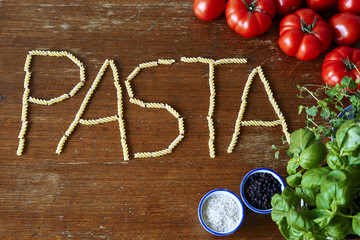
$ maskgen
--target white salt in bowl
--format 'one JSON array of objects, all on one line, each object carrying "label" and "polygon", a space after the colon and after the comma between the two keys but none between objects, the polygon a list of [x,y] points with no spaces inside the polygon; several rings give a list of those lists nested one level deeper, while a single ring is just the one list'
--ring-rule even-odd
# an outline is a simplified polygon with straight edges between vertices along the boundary
[{"label": "white salt in bowl", "polygon": [[204,195],[200,202],[198,209],[198,215],[200,222],[205,229],[212,234],[219,236],[223,236],[231,234],[235,232],[241,225],[243,221],[244,217],[244,208],[239,197],[234,193],[228,190],[224,189],[216,189],[211,191]]}]

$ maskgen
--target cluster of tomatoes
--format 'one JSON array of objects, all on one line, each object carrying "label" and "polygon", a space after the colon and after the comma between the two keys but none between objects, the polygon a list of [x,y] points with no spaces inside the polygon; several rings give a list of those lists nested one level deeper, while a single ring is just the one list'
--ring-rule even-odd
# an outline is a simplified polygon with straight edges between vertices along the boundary
[{"label": "cluster of tomatoes", "polygon": [[[280,23],[279,46],[287,55],[296,57],[301,60],[310,60],[314,59],[327,50],[333,41],[340,46],[331,51],[325,58],[323,66],[322,75],[324,82],[333,86],[340,82],[345,75],[356,79],[360,79],[360,72],[357,66],[360,65],[360,50],[351,47],[360,41],[360,0],[305,0],[307,8],[298,9],[303,5],[302,0],[194,0],[193,9],[196,16],[201,19],[207,21],[215,19],[221,15],[224,11],[228,25],[239,34],[245,37],[256,37],[266,32],[270,27],[275,14],[284,16]],[[317,12],[322,12],[332,7],[337,2],[339,13],[333,15],[327,23]],[[360,89],[360,83],[357,88]]]}]

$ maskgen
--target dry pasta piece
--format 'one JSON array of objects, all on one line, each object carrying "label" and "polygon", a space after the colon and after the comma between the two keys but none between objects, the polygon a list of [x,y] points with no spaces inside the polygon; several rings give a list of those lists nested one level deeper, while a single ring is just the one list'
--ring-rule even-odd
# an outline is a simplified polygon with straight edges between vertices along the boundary
[{"label": "dry pasta piece", "polygon": [[23,102],[22,108],[21,121],[23,122],[28,120],[26,120],[27,118],[28,106],[28,102],[26,101],[27,102]]},{"label": "dry pasta piece", "polygon": [[[270,127],[278,125],[282,125],[283,131],[289,144],[290,142],[290,136],[285,119],[278,106],[274,98],[273,99],[273,94],[262,70],[261,66],[257,66],[259,67],[253,69],[249,76],[244,88],[242,97],[242,101],[239,112],[238,117],[236,121],[234,133],[231,141],[227,151],[230,154],[233,150],[237,141],[241,126],[261,126]],[[253,120],[247,121],[242,121],[245,110],[246,104],[246,99],[253,79],[258,72],[261,81],[262,81],[266,92],[269,98],[270,103],[272,104],[273,108],[279,119],[275,121],[257,121]]]},{"label": "dry pasta piece", "polygon": [[184,122],[183,118],[178,118],[179,132],[180,134],[184,135],[185,133]]},{"label": "dry pasta piece", "polygon": [[131,86],[130,82],[129,81],[125,81],[125,85],[127,90],[127,92],[130,98],[133,98],[134,96]]},{"label": "dry pasta piece", "polygon": [[198,58],[198,62],[210,64],[214,64],[216,62],[212,59],[208,58],[198,57],[197,60]]},{"label": "dry pasta piece", "polygon": [[120,134],[121,139],[126,139],[125,124],[123,119],[119,117],[118,120],[119,124]]},{"label": "dry pasta piece", "polygon": [[21,138],[20,137],[17,151],[17,155],[20,156],[21,156],[24,148],[25,142],[25,138]]},{"label": "dry pasta piece", "polygon": [[158,62],[158,64],[170,65],[176,62],[175,61],[174,59],[159,59]]},{"label": "dry pasta piece", "polygon": [[136,77],[136,76],[141,70],[141,68],[140,67],[136,67],[130,74],[127,78],[127,81],[131,81],[132,79]]},{"label": "dry pasta piece", "polygon": [[105,123],[116,121],[118,120],[118,116],[116,115],[112,116],[106,117],[95,119],[80,119],[79,122],[80,124],[87,125],[93,125]]},{"label": "dry pasta piece", "polygon": [[30,89],[29,88],[25,88],[24,91],[22,101],[23,99],[23,103],[27,102],[29,97],[30,91]]},{"label": "dry pasta piece", "polygon": [[65,136],[69,137],[79,122],[79,119],[74,119],[74,120],[70,125],[66,132],[65,131]]},{"label": "dry pasta piece", "polygon": [[30,71],[30,67],[32,58],[32,55],[30,54],[28,54],[25,61],[24,70],[25,72],[29,72]]},{"label": "dry pasta piece", "polygon": [[60,96],[49,100],[47,101],[49,106],[50,105],[51,105],[62,101],[66,99],[72,97],[68,94],[64,94]]},{"label": "dry pasta piece", "polygon": [[210,138],[208,143],[209,147],[209,151],[210,155],[211,158],[215,158],[215,150],[214,143],[214,139]]},{"label": "dry pasta piece", "polygon": [[129,101],[134,104],[138,105],[145,108],[146,107],[146,103],[141,100],[134,98],[130,98]]},{"label": "dry pasta piece", "polygon": [[139,68],[141,69],[154,67],[158,66],[158,62],[156,61],[151,61],[153,62],[148,62],[140,64],[139,63]]},{"label": "dry pasta piece", "polygon": [[165,109],[169,110],[167,111],[170,112],[175,118],[179,118],[180,116],[180,114],[173,108],[169,105],[165,104]]},{"label": "dry pasta piece", "polygon": [[198,62],[198,58],[196,57],[181,57],[181,61],[187,63],[197,63]]},{"label": "dry pasta piece", "polygon": [[182,134],[178,135],[178,137],[169,145],[168,149],[173,150],[180,142],[184,137],[184,135],[180,135]]},{"label": "dry pasta piece", "polygon": [[48,101],[43,99],[34,98],[30,96],[28,99],[29,102],[41,105],[48,105]]},{"label": "dry pasta piece", "polygon": [[134,157],[137,158],[144,158],[153,157],[151,152],[138,152],[140,153],[135,153]]},{"label": "dry pasta piece", "polygon": [[215,61],[215,65],[226,64],[234,64],[232,63],[242,64],[247,63],[247,59],[243,58],[223,58],[225,59],[220,59]]},{"label": "dry pasta piece", "polygon": [[123,147],[123,153],[124,161],[129,161],[129,157],[128,148],[127,142],[125,138],[122,138],[121,141],[121,143]]},{"label": "dry pasta piece", "polygon": [[29,87],[31,75],[31,72],[26,71],[26,73],[24,83],[24,89],[27,89]]},{"label": "dry pasta piece", "polygon": [[72,54],[70,53],[66,53],[65,55],[76,64],[81,68],[83,66],[82,62],[78,59]]},{"label": "dry pasta piece", "polygon": [[210,95],[210,101],[208,113],[208,116],[213,116],[215,105],[215,95]]},{"label": "dry pasta piece", "polygon": [[80,80],[81,82],[85,82],[85,78],[86,80],[85,75],[85,67],[82,65],[81,64],[80,71]]},{"label": "dry pasta piece", "polygon": [[79,91],[81,87],[83,87],[85,83],[82,81],[81,81],[76,84],[78,85],[75,85],[75,86],[70,92],[68,95],[71,97],[72,97]]},{"label": "dry pasta piece", "polygon": [[160,108],[165,108],[165,104],[161,103],[147,103],[146,106],[148,108],[157,108],[162,109]]},{"label": "dry pasta piece", "polygon": [[18,136],[19,139],[24,138],[24,134],[25,135],[28,123],[27,121],[23,121],[22,124],[20,132]]},{"label": "dry pasta piece", "polygon": [[209,130],[209,138],[211,139],[215,139],[215,130],[213,120],[211,117],[207,117]]},{"label": "dry pasta piece", "polygon": [[163,149],[165,150],[156,151],[151,153],[152,157],[158,157],[163,156],[167,154],[170,154],[172,151],[168,149]]},{"label": "dry pasta piece", "polygon": [[55,153],[60,154],[67,139],[67,136],[63,135],[60,141],[59,142],[56,150]]},{"label": "dry pasta piece", "polygon": [[241,126],[258,126],[269,127],[273,127],[279,125],[283,124],[282,123],[282,120],[270,121],[259,121],[251,120],[249,121],[243,121],[241,122]]}]

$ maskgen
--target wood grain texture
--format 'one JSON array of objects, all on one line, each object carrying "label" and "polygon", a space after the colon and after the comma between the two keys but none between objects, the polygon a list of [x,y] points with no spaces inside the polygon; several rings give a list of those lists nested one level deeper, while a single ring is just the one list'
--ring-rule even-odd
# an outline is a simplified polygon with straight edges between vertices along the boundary
[{"label": "wood grain texture", "polygon": [[[304,117],[297,115],[298,104],[312,103],[310,99],[298,100],[296,84],[322,84],[320,72],[324,54],[315,60],[303,62],[284,54],[277,45],[280,17],[275,19],[269,31],[257,38],[244,39],[228,27],[224,16],[210,22],[199,21],[192,12],[192,1],[152,1],[148,0],[116,1],[22,1],[0,0],[0,197],[0,239],[217,239],[202,228],[197,217],[197,207],[203,195],[214,188],[226,188],[238,194],[242,177],[249,171],[258,167],[267,167],[276,171],[285,178],[287,158],[281,143],[281,126],[271,128],[255,127],[242,127],[240,137],[232,155],[225,152],[231,140],[245,82],[252,69],[261,65],[280,108],[288,122],[290,131],[304,126]],[[16,156],[21,113],[25,59],[29,50],[69,51],[80,59],[86,68],[86,84],[73,98],[51,106],[29,104],[28,127],[23,156]],[[55,154],[57,144],[73,119],[84,97],[105,59],[113,59],[118,67],[124,100],[125,122],[131,161],[124,164],[117,121],[94,126],[78,125],[60,155]],[[49,99],[69,92],[79,80],[79,68],[66,58],[42,57],[35,56],[32,62],[31,97]],[[145,109],[130,103],[124,84],[126,78],[138,64],[159,59],[176,59],[176,64],[143,70],[132,82],[135,96],[143,101],[167,103],[175,108],[185,119],[185,137],[172,154],[157,158],[134,159],[132,154],[142,151],[156,151],[167,147],[178,134],[177,120],[164,109]],[[208,128],[206,119],[209,103],[208,65],[199,63],[189,64],[180,62],[181,56],[192,57],[200,56],[215,59],[234,57],[247,58],[249,63],[215,66],[216,104],[214,116],[216,158],[210,159],[208,149]],[[88,119],[112,116],[117,113],[116,96],[113,77],[109,67],[88,105],[83,117]],[[245,221],[237,232],[222,239],[283,239],[269,215],[258,215],[245,208]],[[257,76],[250,90],[245,120],[277,120],[262,84]],[[274,160],[273,143],[283,150],[279,160]]]}]

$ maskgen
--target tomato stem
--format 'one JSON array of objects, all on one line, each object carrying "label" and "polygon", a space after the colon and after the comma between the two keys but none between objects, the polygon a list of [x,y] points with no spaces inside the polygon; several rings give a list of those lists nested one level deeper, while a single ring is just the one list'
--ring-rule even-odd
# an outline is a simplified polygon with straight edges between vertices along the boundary
[{"label": "tomato stem", "polygon": [[300,18],[301,28],[304,33],[318,34],[314,31],[312,31],[315,26],[316,22],[316,15],[313,23],[308,25],[302,18]]},{"label": "tomato stem", "polygon": [[360,73],[357,67],[359,67],[354,64],[354,63],[350,61],[349,57],[345,58],[347,59],[341,59],[341,60],[345,65],[347,69],[351,71],[355,69],[356,69],[360,76]]},{"label": "tomato stem", "polygon": [[249,21],[250,23],[251,15],[251,13],[254,11],[263,12],[265,12],[257,8],[257,4],[255,3],[259,0],[254,0],[249,4],[247,4],[245,0],[242,0],[242,1],[246,6],[249,12]]}]

